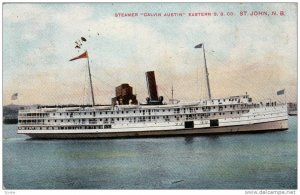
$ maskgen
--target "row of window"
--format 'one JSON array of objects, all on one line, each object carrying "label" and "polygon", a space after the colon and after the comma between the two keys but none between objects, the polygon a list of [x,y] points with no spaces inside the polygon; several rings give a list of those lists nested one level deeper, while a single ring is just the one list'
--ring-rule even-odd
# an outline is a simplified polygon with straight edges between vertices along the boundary
[{"label": "row of window", "polygon": [[[222,102],[220,101],[226,102],[226,100],[231,101],[240,101],[240,98],[244,98],[243,99],[247,98],[247,96],[242,96],[240,97],[236,98],[238,97],[226,99],[217,99],[211,100],[212,103],[216,102],[215,101],[219,103]],[[208,101],[203,101],[203,103],[206,103]]]},{"label": "row of window", "polygon": [[[136,119],[143,119],[148,118],[157,119],[162,118],[159,116],[145,116],[141,117],[127,117],[109,118],[104,118],[82,119],[63,119],[45,120],[19,120],[19,122],[40,122],[47,122],[45,121],[51,122],[49,121],[56,122],[71,122],[69,121],[77,122],[75,121],[82,122],[88,121],[90,122],[94,122],[98,120],[101,121],[108,121],[108,119],[111,119],[113,122],[116,118],[117,121],[123,120],[121,121],[128,120],[129,120],[133,118]],[[196,114],[192,114],[192,115],[199,116],[214,116],[218,114],[221,115],[225,115],[225,112],[217,112],[219,113],[214,113]],[[180,116],[182,119],[183,115],[166,115],[161,117],[164,119],[167,118],[175,118]],[[243,109],[242,111],[237,111],[236,113],[238,114],[246,112]],[[230,114],[233,114],[233,112],[230,112]],[[191,114],[187,115],[184,116],[187,116],[191,115]]]},{"label": "row of window", "polygon": [[[199,119],[206,118],[212,116],[218,116],[225,115],[225,112],[221,112],[219,113],[215,113],[207,114],[209,113],[203,114],[190,114],[186,115],[168,116],[159,117],[157,116],[137,117],[117,118],[109,118],[101,119],[103,118],[85,120],[87,119],[77,119],[53,120],[19,120],[19,124],[45,124],[47,121],[48,123],[55,122],[61,122],[61,123],[65,122],[69,122],[85,124],[87,121],[88,123],[89,124],[96,124],[99,122],[110,123],[108,122],[113,123],[116,121],[123,121],[125,120],[131,122],[144,122],[147,120],[149,121],[157,119],[163,119],[166,121],[170,121],[170,119],[174,119],[178,120],[183,118],[184,117],[187,119],[191,119],[191,118],[195,119]],[[241,114],[238,110],[237,114]],[[242,114],[245,111],[241,111]],[[234,112],[230,112],[231,115]]]},{"label": "row of window", "polygon": [[67,126],[51,127],[18,127],[19,130],[64,130],[81,129],[110,129],[111,127],[111,125],[97,125],[93,126]]},{"label": "row of window", "polygon": [[19,113],[19,116],[24,117],[48,117],[49,115],[49,113]]},{"label": "row of window", "polygon": [[[183,111],[184,114],[186,110],[188,110],[192,113],[199,110],[201,108],[184,108]],[[96,113],[94,112],[86,112],[82,113],[78,113],[77,115],[87,115],[94,116],[95,118]],[[205,111],[209,111],[212,109],[210,108],[215,109],[217,107],[215,106],[208,107],[208,106],[206,107],[202,107],[202,110]],[[116,112],[112,111],[108,111],[104,113],[106,114],[108,113],[112,114],[116,113],[119,114],[119,111]],[[219,106],[219,111],[223,111],[223,108],[227,108],[226,104],[225,106]],[[174,113],[180,113],[179,108],[175,108],[177,109],[174,109]],[[56,116],[57,115],[62,116],[62,113],[53,113],[52,116]],[[72,117],[74,116],[73,113],[66,113],[66,115]],[[228,107],[232,108],[235,108],[235,105],[231,105]],[[144,112],[145,110],[139,112],[144,114],[146,112]],[[120,111],[122,114],[126,111]],[[154,111],[158,112],[158,110],[152,110]],[[150,112],[151,110],[148,110],[150,115]],[[136,111],[133,111],[133,113],[136,113]],[[102,113],[103,112],[100,112],[100,116]],[[165,112],[165,110],[161,110],[164,112]],[[241,108],[244,108],[242,105]],[[128,111],[125,112],[128,113]],[[29,112],[28,114],[30,114]],[[170,109],[169,110],[170,112]]]}]

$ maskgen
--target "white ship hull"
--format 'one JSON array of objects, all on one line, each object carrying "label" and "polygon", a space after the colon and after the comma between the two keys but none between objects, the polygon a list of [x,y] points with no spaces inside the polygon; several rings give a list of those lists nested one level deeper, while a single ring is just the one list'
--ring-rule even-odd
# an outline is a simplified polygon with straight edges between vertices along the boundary
[{"label": "white ship hull", "polygon": [[72,108],[54,108],[56,109],[42,108],[25,110],[19,113],[18,133],[27,135],[33,138],[65,138],[101,138],[110,137],[171,136],[184,135],[203,134],[226,133],[283,130],[288,129],[288,117],[286,105],[261,105],[249,103],[249,96],[238,97],[213,100],[187,105],[136,106],[114,107]]},{"label": "white ship hull", "polygon": [[222,127],[198,128],[188,129],[164,130],[160,130],[138,131],[130,131],[130,130],[122,132],[100,132],[96,130],[93,132],[86,133],[88,132],[74,133],[70,132],[66,133],[61,132],[59,133],[24,133],[32,138],[45,139],[74,139],[97,138],[102,138],[125,137],[146,137],[169,136],[176,136],[193,135],[210,134],[233,133],[260,132],[271,131],[288,130],[288,120],[281,120],[279,121],[266,122],[255,124],[242,125]]},{"label": "white ship hull", "polygon": [[288,114],[292,116],[293,116],[297,115],[297,111],[289,111]]}]

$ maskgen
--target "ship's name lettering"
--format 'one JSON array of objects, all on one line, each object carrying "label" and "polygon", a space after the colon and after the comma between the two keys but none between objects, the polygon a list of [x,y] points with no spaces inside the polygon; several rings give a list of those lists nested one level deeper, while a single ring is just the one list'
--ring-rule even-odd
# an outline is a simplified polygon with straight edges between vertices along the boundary
[{"label": "ship's name lettering", "polygon": [[137,17],[138,15],[138,13],[115,13],[115,17]]}]

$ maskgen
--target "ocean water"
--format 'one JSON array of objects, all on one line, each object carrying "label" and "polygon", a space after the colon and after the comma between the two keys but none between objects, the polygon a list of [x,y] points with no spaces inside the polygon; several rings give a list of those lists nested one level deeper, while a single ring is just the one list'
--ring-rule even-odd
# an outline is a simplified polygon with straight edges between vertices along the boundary
[{"label": "ocean water", "polygon": [[148,138],[114,139],[72,140],[33,140],[23,135],[16,135],[16,125],[3,125],[3,184],[6,189],[297,189],[297,116],[289,117],[289,130],[263,133],[243,134],[232,134],[186,137]]}]

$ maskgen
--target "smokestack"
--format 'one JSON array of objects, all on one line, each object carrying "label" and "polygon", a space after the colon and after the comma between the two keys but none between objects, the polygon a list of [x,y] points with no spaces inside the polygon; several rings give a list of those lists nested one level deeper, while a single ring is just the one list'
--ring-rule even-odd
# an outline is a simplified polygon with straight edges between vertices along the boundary
[{"label": "smokestack", "polygon": [[148,71],[147,73],[146,71],[146,76],[148,91],[149,97],[151,102],[152,101],[158,101],[157,87],[156,84],[155,76],[154,71]]}]

